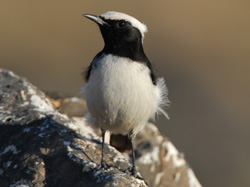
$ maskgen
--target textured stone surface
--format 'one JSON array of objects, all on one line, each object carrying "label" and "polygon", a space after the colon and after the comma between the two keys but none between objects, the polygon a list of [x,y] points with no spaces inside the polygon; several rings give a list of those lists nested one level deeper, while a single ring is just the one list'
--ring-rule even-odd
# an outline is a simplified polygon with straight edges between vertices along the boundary
[{"label": "textured stone surface", "polygon": [[[108,170],[100,169],[101,148],[100,139],[98,132],[89,127],[81,116],[86,109],[84,100],[77,98],[53,98],[48,99],[43,93],[24,79],[7,70],[0,70],[0,186],[96,186],[148,186],[144,181],[131,176],[125,170],[131,166],[129,153],[122,154],[110,145],[105,146],[105,159],[110,167]],[[136,163],[140,172],[150,186],[200,186],[200,184],[182,156],[178,152],[170,141],[160,135],[157,128],[152,124],[148,124],[143,131],[138,134],[136,141]]]}]

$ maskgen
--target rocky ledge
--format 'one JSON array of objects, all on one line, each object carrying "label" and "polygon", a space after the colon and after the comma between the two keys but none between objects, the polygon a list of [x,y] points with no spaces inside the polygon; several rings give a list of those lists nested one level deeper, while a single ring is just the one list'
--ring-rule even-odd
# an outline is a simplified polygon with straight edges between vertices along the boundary
[{"label": "rocky ledge", "polygon": [[7,70],[0,70],[0,187],[49,186],[55,187],[102,186],[108,187],[111,186],[142,186],[140,187],[149,186],[160,187],[173,186],[180,187],[184,186],[197,187],[201,186],[192,170],[188,165],[183,156],[168,139],[162,136],[155,125],[150,123],[138,135],[136,139],[136,163],[139,171],[145,180],[136,179],[124,170],[131,166],[130,161],[130,153],[121,153],[107,143],[105,150],[105,159],[110,166],[107,170],[100,168],[101,149],[100,138],[98,131],[94,130],[86,124],[83,114],[86,109],[84,100],[76,97],[53,97],[49,97],[26,80]]}]

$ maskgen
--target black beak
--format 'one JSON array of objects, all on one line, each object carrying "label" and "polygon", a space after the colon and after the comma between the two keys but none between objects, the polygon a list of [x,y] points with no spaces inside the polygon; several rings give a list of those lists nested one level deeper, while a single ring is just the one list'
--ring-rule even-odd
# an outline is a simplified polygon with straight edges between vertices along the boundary
[{"label": "black beak", "polygon": [[103,20],[101,17],[95,15],[89,14],[83,14],[83,16],[95,22],[99,25],[103,25],[108,24],[104,21]]}]

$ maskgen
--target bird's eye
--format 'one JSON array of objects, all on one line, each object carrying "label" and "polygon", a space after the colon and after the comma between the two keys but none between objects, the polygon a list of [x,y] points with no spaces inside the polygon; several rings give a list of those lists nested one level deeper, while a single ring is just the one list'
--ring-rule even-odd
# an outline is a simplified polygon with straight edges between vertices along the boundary
[{"label": "bird's eye", "polygon": [[126,23],[125,21],[119,21],[118,24],[119,27],[125,27]]}]

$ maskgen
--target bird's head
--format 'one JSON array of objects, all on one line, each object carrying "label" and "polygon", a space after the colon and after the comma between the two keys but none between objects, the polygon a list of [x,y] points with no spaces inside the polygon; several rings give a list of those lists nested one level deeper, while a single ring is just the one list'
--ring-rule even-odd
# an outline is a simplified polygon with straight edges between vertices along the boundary
[{"label": "bird's head", "polygon": [[142,43],[144,36],[144,35],[147,31],[147,27],[135,18],[126,14],[118,12],[113,11],[109,11],[107,12],[102,14],[98,16],[96,15],[88,14],[84,14],[85,17],[97,23],[100,28],[102,35],[104,39],[106,49],[112,51],[117,51],[124,50],[131,51],[127,49],[129,48],[135,51],[140,45],[142,48]]}]

